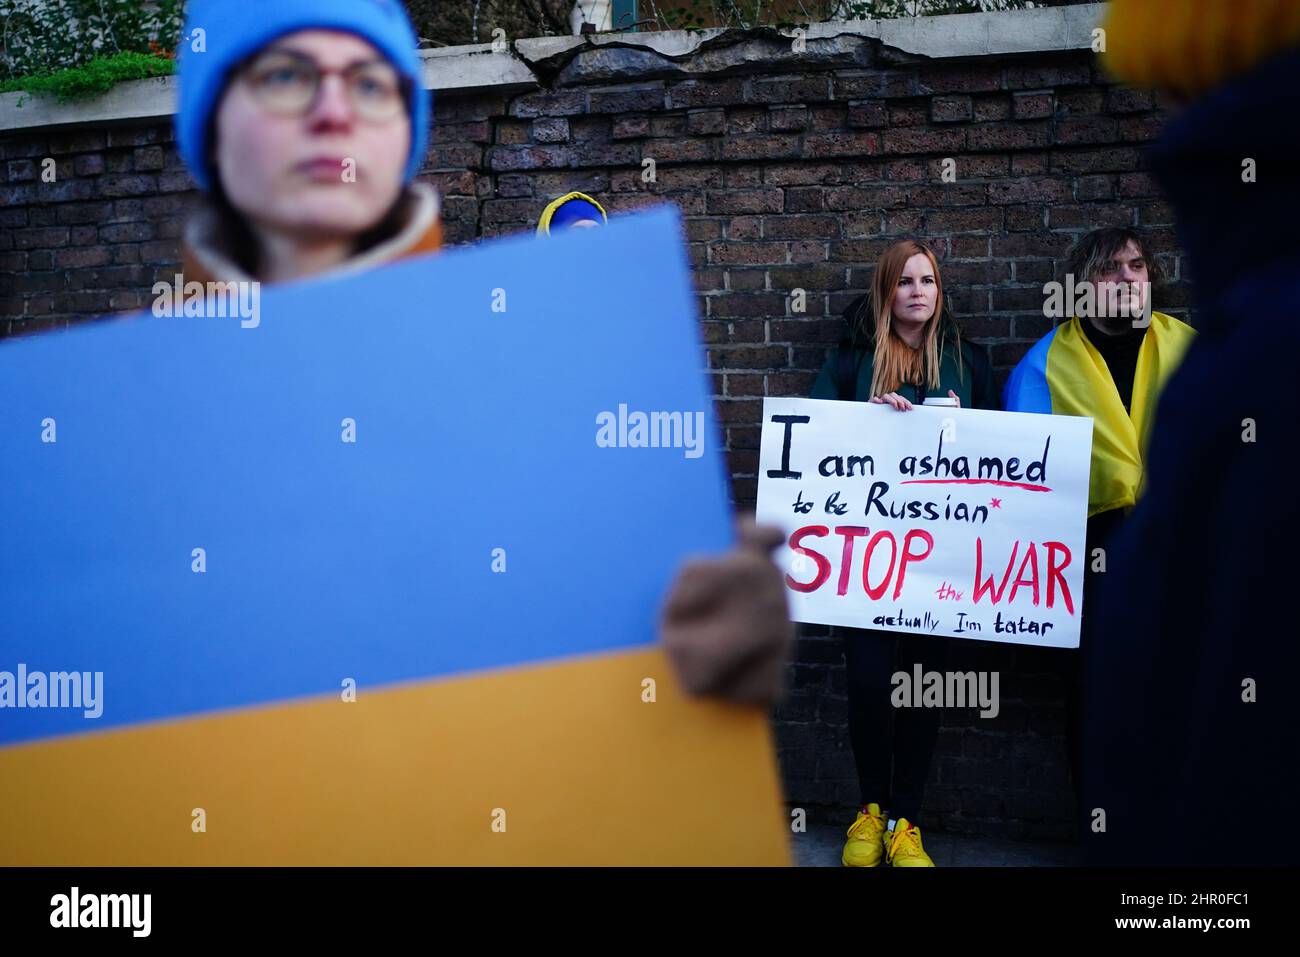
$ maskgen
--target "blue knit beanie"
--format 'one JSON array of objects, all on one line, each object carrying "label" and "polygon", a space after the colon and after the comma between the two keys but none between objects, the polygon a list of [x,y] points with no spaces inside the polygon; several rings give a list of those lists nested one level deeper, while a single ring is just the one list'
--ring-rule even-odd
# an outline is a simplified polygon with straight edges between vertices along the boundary
[{"label": "blue knit beanie", "polygon": [[554,211],[549,223],[550,231],[554,232],[567,227],[582,220],[591,220],[599,224],[605,223],[606,219],[603,211],[591,202],[584,199],[576,198],[569,200]]},{"label": "blue knit beanie", "polygon": [[[423,158],[427,142],[431,98],[422,85],[417,40],[403,6],[396,0],[191,0],[187,5],[187,22],[178,47],[179,105],[175,123],[179,154],[202,189],[210,191],[215,175],[209,160],[208,135],[211,117],[223,92],[231,69],[279,37],[304,29],[333,29],[353,33],[374,45],[411,84],[411,148],[404,179],[411,181]],[[201,28],[204,49],[197,51],[196,30]]]}]

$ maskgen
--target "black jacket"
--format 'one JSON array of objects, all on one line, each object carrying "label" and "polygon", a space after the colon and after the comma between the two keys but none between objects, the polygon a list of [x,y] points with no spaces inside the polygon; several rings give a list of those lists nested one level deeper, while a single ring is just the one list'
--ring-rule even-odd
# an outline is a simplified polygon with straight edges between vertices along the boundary
[{"label": "black jacket", "polygon": [[[1101,640],[1088,656],[1084,812],[1104,811],[1106,831],[1088,833],[1084,847],[1093,863],[1295,864],[1300,846],[1292,815],[1300,796],[1300,763],[1295,706],[1300,657],[1294,604],[1300,513],[1295,486],[1300,387],[1283,369],[1300,351],[1300,189],[1294,165],[1296,133],[1290,118],[1300,115],[1300,50],[1291,50],[1206,96],[1170,124],[1150,155],[1151,169],[1175,208],[1180,239],[1195,279],[1199,334],[1162,394],[1147,456],[1147,490],[1111,545],[1097,610]],[[1241,182],[1243,157],[1257,160],[1258,182]]]},{"label": "black jacket", "polygon": [[[956,392],[965,408],[1000,410],[1000,398],[994,386],[993,372],[986,350],[962,337],[956,323],[948,315],[941,318],[940,383],[937,390],[909,383],[900,389],[901,393],[918,404],[927,396],[947,397],[949,388]],[[810,398],[866,401],[871,398],[870,390],[874,358],[874,342],[845,338],[829,355],[811,391]],[[861,296],[845,310],[846,330],[856,328],[859,314],[868,297]]]}]

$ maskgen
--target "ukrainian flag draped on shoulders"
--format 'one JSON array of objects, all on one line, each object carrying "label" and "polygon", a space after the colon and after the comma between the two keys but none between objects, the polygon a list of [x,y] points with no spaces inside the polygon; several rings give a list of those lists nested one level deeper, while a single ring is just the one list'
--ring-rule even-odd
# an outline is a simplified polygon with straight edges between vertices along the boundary
[{"label": "ukrainian flag draped on shoulders", "polygon": [[1062,324],[1038,341],[1012,372],[1004,391],[1003,408],[1008,411],[1092,417],[1094,421],[1088,517],[1115,509],[1133,507],[1144,486],[1143,459],[1159,396],[1169,376],[1174,372],[1196,333],[1189,325],[1167,315],[1154,311],[1139,351],[1129,412],[1124,406],[1105,361],[1088,338],[1077,316]]}]

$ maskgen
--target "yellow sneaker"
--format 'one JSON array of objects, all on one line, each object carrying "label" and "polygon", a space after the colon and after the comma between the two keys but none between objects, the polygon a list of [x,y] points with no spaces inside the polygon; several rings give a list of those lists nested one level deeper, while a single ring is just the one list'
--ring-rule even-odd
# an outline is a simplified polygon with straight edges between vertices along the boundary
[{"label": "yellow sneaker", "polygon": [[884,837],[885,855],[890,867],[935,867],[934,863],[924,850],[922,844],[920,830],[905,819],[899,819],[895,824],[894,831]]},{"label": "yellow sneaker", "polygon": [[842,853],[842,865],[853,867],[879,867],[885,855],[884,838],[887,822],[878,804],[869,803],[864,811],[859,811],[856,820],[847,831],[848,837]]}]

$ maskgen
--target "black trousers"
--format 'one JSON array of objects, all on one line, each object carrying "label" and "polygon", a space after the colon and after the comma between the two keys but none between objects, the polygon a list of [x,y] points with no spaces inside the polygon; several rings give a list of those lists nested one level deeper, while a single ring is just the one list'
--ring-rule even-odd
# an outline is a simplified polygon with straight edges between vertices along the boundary
[{"label": "black trousers", "polygon": [[875,801],[892,817],[914,820],[919,816],[922,797],[942,717],[942,708],[894,708],[891,703],[892,675],[897,671],[911,672],[918,663],[923,672],[946,670],[948,639],[929,636],[854,629],[846,631],[843,642],[846,666],[849,729],[863,805]]},{"label": "black trousers", "polygon": [[1125,636],[1102,634],[1098,628],[1096,614],[1098,594],[1103,586],[1105,572],[1094,571],[1093,550],[1099,548],[1104,550],[1123,520],[1124,514],[1118,510],[1094,516],[1088,523],[1080,643],[1079,649],[1056,649],[1056,671],[1065,689],[1067,747],[1072,787],[1077,807],[1077,833],[1083,838],[1091,821],[1091,809],[1085,805],[1084,795],[1088,793],[1084,762],[1085,740],[1090,726],[1086,703],[1098,699],[1088,695],[1085,680],[1090,653],[1102,641],[1125,640]]},{"label": "black trousers", "polygon": [[1081,618],[1080,647],[1075,649],[1049,649],[1047,666],[1060,680],[1064,693],[1065,731],[1070,782],[1078,810],[1082,814],[1084,734],[1087,728],[1085,709],[1085,655],[1100,637],[1088,628],[1091,620],[1086,609],[1095,606],[1095,597],[1101,577],[1086,571],[1084,581],[1083,611]]},{"label": "black trousers", "polygon": [[[899,670],[910,674],[917,663],[925,671],[945,671],[950,639],[924,635],[848,629],[844,634],[849,728],[863,805],[876,801],[893,817],[914,820],[919,816],[925,785],[944,712],[939,708],[894,708],[891,703],[892,675]],[[1092,571],[1092,549],[1104,546],[1123,517],[1117,511],[1094,517],[1088,525],[1080,649],[1053,649],[1050,664],[1064,686],[1067,750],[1073,791],[1078,807],[1078,827],[1087,827],[1090,809],[1083,806],[1083,740],[1088,726],[1083,682],[1085,654],[1098,642],[1108,640],[1091,627],[1087,608],[1096,608],[1096,594],[1105,575]]]}]

